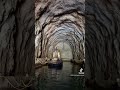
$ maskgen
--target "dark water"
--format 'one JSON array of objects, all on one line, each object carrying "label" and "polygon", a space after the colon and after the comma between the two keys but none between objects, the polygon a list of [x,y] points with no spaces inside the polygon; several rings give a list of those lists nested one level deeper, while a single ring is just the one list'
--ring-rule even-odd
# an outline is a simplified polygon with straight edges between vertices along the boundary
[{"label": "dark water", "polygon": [[44,66],[36,71],[36,75],[38,75],[36,87],[37,87],[36,90],[83,90],[84,84],[83,85],[84,81],[84,77],[76,76],[78,77],[70,77],[71,74],[78,74],[80,67],[79,65],[74,65],[69,62],[64,62],[63,64],[63,68],[61,70],[53,69],[49,69],[48,66]]}]

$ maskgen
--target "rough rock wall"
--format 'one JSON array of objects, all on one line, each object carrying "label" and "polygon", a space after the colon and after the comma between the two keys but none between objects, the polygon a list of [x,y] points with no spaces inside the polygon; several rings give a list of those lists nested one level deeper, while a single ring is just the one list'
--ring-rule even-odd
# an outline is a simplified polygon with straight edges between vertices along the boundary
[{"label": "rough rock wall", "polygon": [[86,0],[86,6],[85,4],[86,10],[86,20],[85,18],[86,23],[85,27],[86,32],[85,34],[86,38],[85,43],[86,41],[86,73],[85,77],[96,81],[100,86],[109,87],[114,84],[120,77],[120,1],[118,0]]},{"label": "rough rock wall", "polygon": [[[86,26],[86,57],[86,78],[91,79],[95,79],[98,84],[102,86],[105,86],[106,84],[110,85],[114,83],[119,76],[120,74],[120,51],[119,45],[120,41],[119,39],[120,37],[119,23],[120,19],[120,6],[119,8],[120,1],[118,0],[86,0]],[[0,0],[0,73],[3,75],[10,75],[10,73],[17,74],[21,73],[22,74],[25,72],[31,73],[33,64],[34,52],[33,53],[34,45],[34,31],[33,20],[34,9],[34,5],[32,4],[32,0]],[[59,7],[59,11],[55,10],[56,12],[50,12],[53,14],[49,16],[56,15],[54,16],[58,17],[62,15],[68,14],[72,12],[76,12],[81,15],[82,14],[78,11],[80,10],[81,12],[82,8],[79,6],[80,4],[75,7],[80,9],[77,11],[73,11],[77,9],[73,9],[71,5],[65,5],[67,6],[66,11],[61,13],[63,9]],[[43,12],[45,12],[47,4],[50,5],[47,3],[45,4],[41,4],[43,5],[39,13],[38,11],[39,16],[42,16]],[[38,33],[40,33],[45,24],[43,22],[39,31],[38,29]],[[53,19],[51,16],[50,18],[46,19],[46,21]],[[31,6],[33,7],[28,7]],[[39,5],[38,8],[39,10]],[[52,8],[55,9],[57,8]],[[48,15],[47,13],[46,16]],[[58,20],[60,19],[55,19]]]},{"label": "rough rock wall", "polygon": [[[84,47],[84,34],[85,36],[84,24],[85,22],[84,15],[83,15],[85,10],[84,5],[85,0],[36,0],[35,7],[35,12],[36,26],[35,24],[36,30],[35,28],[36,36],[36,44],[35,42],[36,50],[36,56],[39,55],[38,57],[46,57],[50,47],[53,46],[53,48],[60,42],[67,42],[70,46],[72,48],[74,59],[81,60],[84,58],[84,50],[81,49],[83,49],[82,46]],[[39,52],[38,50],[39,48]]]},{"label": "rough rock wall", "polygon": [[33,74],[34,70],[33,68],[34,66],[34,40],[35,42],[34,37],[34,1],[32,0],[0,0],[0,75],[20,75]]}]

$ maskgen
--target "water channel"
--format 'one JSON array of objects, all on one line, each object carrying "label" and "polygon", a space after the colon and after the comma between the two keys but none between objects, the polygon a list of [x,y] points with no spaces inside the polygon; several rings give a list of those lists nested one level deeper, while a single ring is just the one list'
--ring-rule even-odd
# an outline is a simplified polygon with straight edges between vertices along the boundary
[{"label": "water channel", "polygon": [[80,76],[71,76],[73,77],[69,76],[72,74],[73,75],[78,75],[79,69],[80,71],[80,67],[79,65],[75,65],[70,62],[63,62],[63,68],[61,69],[54,69],[56,68],[52,69],[48,68],[48,66],[44,66],[36,70],[37,79],[37,83],[36,90],[83,90],[84,88],[83,89],[84,85],[84,77]]}]

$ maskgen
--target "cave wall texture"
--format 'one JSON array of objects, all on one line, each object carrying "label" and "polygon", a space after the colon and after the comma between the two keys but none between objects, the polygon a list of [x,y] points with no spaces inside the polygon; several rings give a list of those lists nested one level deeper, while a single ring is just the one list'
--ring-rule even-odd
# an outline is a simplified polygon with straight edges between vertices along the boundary
[{"label": "cave wall texture", "polygon": [[71,47],[73,54],[73,59],[80,60],[78,61],[83,60],[84,56],[84,42],[85,32],[84,28],[85,20],[84,16],[85,6],[85,0],[36,0],[35,5],[35,21],[36,19],[35,28],[36,28],[35,30],[36,40],[35,38],[36,57],[43,58],[44,58],[48,56],[49,48],[52,48],[52,51],[56,45],[61,42],[66,42]]},{"label": "cave wall texture", "polygon": [[0,75],[6,75],[4,76],[13,75],[24,75],[28,74],[29,75],[33,75],[34,73],[34,46],[34,36],[35,38],[34,31],[34,19],[35,21],[34,12],[34,1],[32,0],[0,0]]},{"label": "cave wall texture", "polygon": [[[62,1],[56,0],[46,0],[44,3],[44,0],[42,1],[36,0],[41,3],[41,7],[43,7],[39,10],[38,8],[40,8],[39,4],[36,4],[37,9],[36,7],[35,15],[37,20],[40,21],[39,28],[35,29],[37,30],[36,35],[38,35],[38,37],[44,36],[44,31],[48,30],[51,31],[53,30],[55,24],[60,24],[64,22],[59,23],[55,23],[55,22],[60,21],[60,17],[68,16],[68,14],[72,15],[73,12],[77,13],[80,16],[85,16],[85,58],[86,60],[85,65],[86,63],[85,69],[86,67],[85,74],[85,78],[88,79],[93,80],[99,85],[103,87],[109,87],[116,83],[119,80],[120,76],[120,52],[120,48],[119,44],[120,40],[119,41],[120,35],[119,24],[120,16],[119,18],[120,12],[120,1],[118,0],[86,0],[85,3],[85,13],[82,12],[84,12],[84,5],[82,2],[81,4],[79,3],[85,0],[68,0],[70,1],[60,0]],[[40,46],[44,46],[40,48],[41,53],[42,51],[43,53],[45,49],[44,45],[46,44],[41,41],[45,39],[41,39],[40,42],[41,40]],[[44,28],[50,23],[54,23],[50,25],[49,24],[48,28]],[[72,21],[72,18],[67,18],[71,21]],[[57,21],[56,21],[55,17],[58,17]],[[80,18],[79,19],[75,21],[79,22]],[[73,23],[78,27],[74,21]],[[64,21],[65,21],[65,19],[61,19]],[[76,2],[78,3],[80,4],[76,4]],[[53,24],[53,27],[49,27],[52,26]],[[40,54],[41,56],[43,55],[41,54]],[[79,13],[80,12],[81,12],[83,13]],[[83,30],[84,32],[84,29],[82,29]],[[67,5],[66,3],[67,1]]]},{"label": "cave wall texture", "polygon": [[86,35],[85,43],[86,55],[85,53],[86,60],[86,64],[85,77],[96,81],[99,85],[104,87],[108,87],[112,86],[115,82],[119,80],[120,76],[120,0],[86,0],[85,5],[86,12],[85,23],[86,21],[85,28],[85,32],[86,30],[85,37]]},{"label": "cave wall texture", "polygon": [[[39,4],[35,11],[35,18],[36,22],[39,19],[42,22],[39,28],[37,28],[35,33],[37,36],[42,38],[39,38],[41,42],[42,43],[38,43],[44,47],[39,49],[44,51],[45,49],[44,45],[42,41],[45,37],[40,37],[42,36],[44,32],[41,30],[44,29],[46,25],[52,22],[53,23],[60,20],[57,17],[63,16],[60,21],[55,24],[57,25],[61,23],[61,22],[65,20],[64,14],[71,14],[72,12],[73,17],[82,18],[85,16],[85,41],[86,63],[85,78],[95,80],[97,84],[104,87],[108,87],[115,83],[118,79],[120,75],[120,29],[120,1],[118,0],[86,0],[85,3],[85,14],[81,12],[84,12],[83,6],[84,5],[78,1],[85,1],[83,0],[73,0],[73,2],[70,0],[66,0],[68,4],[68,2],[72,3],[75,1],[79,4],[73,4],[75,8],[74,9],[72,5],[66,5],[62,7],[64,8],[58,8],[61,10],[56,9],[56,7],[51,8],[53,12],[50,11],[50,14],[48,14],[49,10],[45,11],[52,2],[56,1],[54,0],[51,2],[48,2],[48,0],[35,0],[39,2],[39,1],[43,2],[42,6],[41,10]],[[34,72],[33,68],[34,66],[34,50],[34,40],[35,36],[34,35],[34,4],[34,0],[0,0],[0,75],[15,75],[20,74],[25,75],[26,73],[30,74]],[[72,21],[68,16],[69,21],[76,23],[73,19]],[[57,2],[58,7],[59,6],[60,2]],[[44,17],[41,15],[45,12]],[[81,21],[78,20],[78,25]],[[69,27],[73,24],[68,24]],[[56,3],[51,4],[54,6]],[[42,17],[41,20],[38,18]],[[45,18],[45,17],[49,17],[50,18]],[[46,21],[45,23],[42,21]],[[47,28],[51,28],[50,26]],[[53,28],[55,27],[54,25]]]}]

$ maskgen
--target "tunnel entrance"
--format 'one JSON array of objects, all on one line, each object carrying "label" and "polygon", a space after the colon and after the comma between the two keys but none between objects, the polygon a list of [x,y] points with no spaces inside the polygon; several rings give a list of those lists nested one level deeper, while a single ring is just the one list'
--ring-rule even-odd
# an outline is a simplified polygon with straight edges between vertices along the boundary
[{"label": "tunnel entrance", "polygon": [[66,43],[65,42],[61,42],[56,45],[56,46],[60,51],[62,60],[65,61],[69,61],[73,59],[72,51],[70,46]]}]

